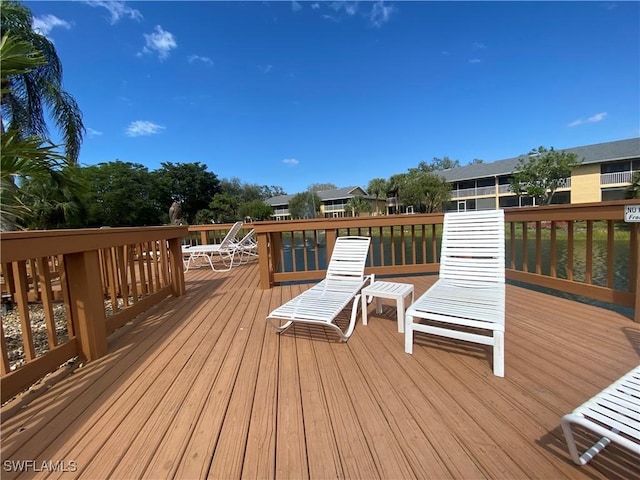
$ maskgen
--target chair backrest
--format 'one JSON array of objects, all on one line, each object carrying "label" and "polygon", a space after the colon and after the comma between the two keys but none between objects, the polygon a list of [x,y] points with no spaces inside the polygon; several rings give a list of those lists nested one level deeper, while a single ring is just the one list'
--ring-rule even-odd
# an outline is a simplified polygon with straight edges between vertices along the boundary
[{"label": "chair backrest", "polygon": [[239,221],[232,226],[226,235],[223,239],[220,244],[221,249],[232,247],[231,246],[238,232],[243,226],[243,222]]},{"label": "chair backrest", "polygon": [[363,280],[365,265],[369,251],[369,247],[371,239],[369,237],[351,236],[337,237],[327,270],[326,279],[356,279]]},{"label": "chair backrest", "polygon": [[245,247],[250,246],[255,244],[255,240],[254,237],[255,233],[255,229],[251,229],[245,236],[238,240],[236,239],[233,243],[241,247]]},{"label": "chair backrest", "polygon": [[485,211],[453,212],[445,214],[441,252],[439,278],[466,284],[483,283],[505,283],[505,245],[504,210],[488,210]]}]

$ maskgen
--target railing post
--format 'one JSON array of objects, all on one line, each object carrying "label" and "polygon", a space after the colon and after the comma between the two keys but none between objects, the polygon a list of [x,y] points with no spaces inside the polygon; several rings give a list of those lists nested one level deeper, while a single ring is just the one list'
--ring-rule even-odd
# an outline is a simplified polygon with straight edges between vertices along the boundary
[{"label": "railing post", "polygon": [[633,223],[631,231],[631,249],[632,249],[630,257],[630,267],[635,265],[632,276],[631,282],[635,283],[635,296],[634,319],[635,323],[640,323],[640,223]]},{"label": "railing post", "polygon": [[78,352],[80,357],[87,361],[96,360],[107,353],[107,343],[106,324],[99,258],[97,249],[83,252],[73,253],[64,255],[64,261],[71,306],[71,311],[74,328],[78,341]]},{"label": "railing post", "polygon": [[184,266],[182,256],[181,238],[173,238],[168,240],[170,253],[171,285],[173,296],[181,296],[185,294]]},{"label": "railing post", "polygon": [[327,229],[325,232],[325,240],[326,246],[325,250],[326,256],[326,264],[328,265],[337,239],[338,233],[337,229]]},{"label": "railing post", "polygon": [[[270,265],[271,257],[269,254],[269,234],[265,232],[261,232],[257,234],[258,250],[258,255],[260,278],[260,285],[261,289],[270,289],[272,284],[272,277]],[[271,248],[274,248],[272,244]]]}]

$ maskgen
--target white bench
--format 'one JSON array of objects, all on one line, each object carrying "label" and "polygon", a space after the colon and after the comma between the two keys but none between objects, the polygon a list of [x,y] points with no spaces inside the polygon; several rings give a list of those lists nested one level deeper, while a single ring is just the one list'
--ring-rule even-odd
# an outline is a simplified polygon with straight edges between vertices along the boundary
[{"label": "white bench", "polygon": [[[638,366],[572,412],[562,418],[561,423],[570,454],[574,462],[579,465],[585,465],[611,442],[615,442],[640,456],[640,366]],[[578,452],[571,426],[573,424],[579,425],[603,437],[581,455]]]}]

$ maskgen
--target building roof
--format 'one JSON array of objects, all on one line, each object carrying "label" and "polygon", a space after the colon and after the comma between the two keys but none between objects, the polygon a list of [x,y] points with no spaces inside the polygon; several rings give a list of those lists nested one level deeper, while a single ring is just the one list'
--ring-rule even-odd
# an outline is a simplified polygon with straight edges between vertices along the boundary
[{"label": "building roof", "polygon": [[[365,190],[357,186],[350,186],[336,189],[319,191],[316,192],[322,201],[345,199],[351,198],[357,196],[362,196],[366,198],[374,198],[368,196]],[[288,195],[282,195],[269,198],[264,201],[271,206],[288,205],[290,201],[295,195],[290,194]]]},{"label": "building roof", "polygon": [[[624,160],[634,158],[640,158],[640,137],[577,147],[557,150],[576,154],[583,164],[589,164]],[[477,179],[511,174],[516,168],[521,157],[525,155],[489,163],[474,164],[446,170],[433,172],[443,177],[449,182]]]}]

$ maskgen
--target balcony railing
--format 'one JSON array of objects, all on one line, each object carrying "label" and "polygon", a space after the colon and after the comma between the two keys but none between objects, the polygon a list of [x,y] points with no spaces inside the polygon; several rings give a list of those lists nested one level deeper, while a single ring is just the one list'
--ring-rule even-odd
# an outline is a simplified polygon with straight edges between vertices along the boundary
[{"label": "balcony railing", "polygon": [[636,172],[630,171],[620,172],[601,174],[600,177],[600,185],[623,184],[630,184],[632,180],[633,174]]},{"label": "balcony railing", "polygon": [[345,204],[325,204],[324,207],[324,211],[328,213],[328,212],[343,211],[345,210]]},{"label": "balcony railing", "polygon": [[452,190],[451,194],[453,199],[465,197],[473,197],[488,196],[495,195],[496,189],[494,185],[489,187],[480,187],[464,189]]}]

